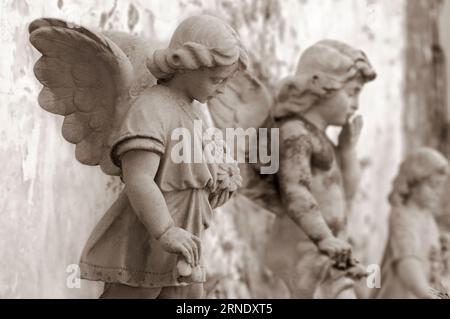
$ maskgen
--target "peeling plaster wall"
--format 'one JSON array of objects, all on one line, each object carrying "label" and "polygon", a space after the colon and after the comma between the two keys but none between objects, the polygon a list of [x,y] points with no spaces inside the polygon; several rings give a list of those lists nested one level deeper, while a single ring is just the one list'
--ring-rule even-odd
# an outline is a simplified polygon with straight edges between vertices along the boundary
[{"label": "peeling plaster wall", "polygon": [[[440,13],[439,21],[439,25],[440,43],[444,52],[446,59],[446,73],[447,95],[446,103],[447,111],[447,117],[446,121],[447,131],[447,156],[450,156],[450,91],[448,88],[450,81],[450,17],[450,0],[444,0],[442,9]],[[450,217],[448,213],[443,216],[441,216],[440,221],[441,222],[440,226],[448,232],[450,231]],[[447,212],[450,205],[450,199],[448,196],[444,196],[443,208],[447,208]],[[447,184],[447,189],[450,193],[450,179]]]},{"label": "peeling plaster wall", "polygon": [[[366,123],[358,152],[365,167],[361,188],[350,219],[350,231],[359,257],[366,263],[379,263],[386,235],[386,219],[388,212],[386,197],[402,154],[401,128],[404,31],[404,0],[305,0],[261,1],[201,0],[103,1],[60,0],[48,1],[0,0],[0,39],[2,50],[0,60],[0,159],[3,170],[0,187],[0,297],[21,298],[61,298],[96,297],[101,290],[101,284],[82,281],[80,290],[66,287],[67,265],[76,263],[89,233],[115,198],[121,187],[119,181],[103,175],[98,168],[85,167],[74,160],[74,146],[65,142],[60,134],[62,118],[46,113],[37,106],[37,96],[40,88],[31,71],[39,54],[29,46],[27,26],[34,18],[45,16],[58,17],[94,28],[121,30],[167,41],[177,24],[186,16],[201,12],[214,13],[229,21],[240,33],[253,58],[253,67],[261,79],[274,89],[282,77],[293,73],[300,53],[308,46],[323,38],[335,38],[365,49],[379,74],[377,81],[367,86],[361,98],[361,110]],[[210,297],[284,297],[287,291],[264,268],[260,261],[272,217],[243,198],[237,198],[217,212],[216,220],[209,231],[206,250],[210,277],[207,288]]]},{"label": "peeling plaster wall", "polygon": [[[443,49],[446,55],[446,57],[450,56],[450,0],[443,0],[443,6],[440,17],[439,21],[439,25],[440,39]],[[447,121],[450,122],[450,90],[447,90],[447,106],[448,110],[447,112],[448,116]],[[450,83],[450,62],[447,57],[446,65],[447,69],[446,76],[447,74],[447,83]]]}]

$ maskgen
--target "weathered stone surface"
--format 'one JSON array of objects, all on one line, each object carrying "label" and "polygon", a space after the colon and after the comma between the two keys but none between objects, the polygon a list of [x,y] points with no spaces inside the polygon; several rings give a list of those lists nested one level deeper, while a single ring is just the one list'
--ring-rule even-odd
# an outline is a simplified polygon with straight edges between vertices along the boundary
[{"label": "weathered stone surface", "polygon": [[[292,73],[302,50],[323,38],[335,38],[357,46],[367,52],[379,75],[377,81],[367,86],[361,100],[361,113],[366,119],[358,151],[365,168],[361,186],[350,220],[350,231],[357,253],[365,263],[378,263],[384,247],[388,206],[386,197],[402,154],[403,64],[405,0],[387,1],[358,0],[260,1],[256,0],[234,1],[230,0],[130,1],[105,0],[93,2],[58,0],[51,1],[5,0],[0,3],[1,42],[0,87],[0,156],[4,171],[0,189],[0,297],[53,297],[60,298],[97,297],[102,285],[83,281],[79,290],[66,287],[67,265],[76,263],[89,233],[115,197],[120,187],[119,181],[104,176],[99,169],[82,166],[73,157],[73,146],[64,141],[60,134],[62,119],[45,112],[36,103],[40,88],[32,73],[34,63],[39,55],[29,46],[27,26],[33,19],[44,16],[63,18],[89,27],[130,32],[167,41],[177,24],[188,15],[203,12],[216,13],[233,24],[252,53],[253,67],[261,79],[274,89],[280,79]],[[210,278],[208,285],[209,296],[240,297],[282,296],[286,293],[282,286],[264,270],[259,262],[271,216],[239,196],[217,212],[216,219],[210,230],[207,249]]]}]

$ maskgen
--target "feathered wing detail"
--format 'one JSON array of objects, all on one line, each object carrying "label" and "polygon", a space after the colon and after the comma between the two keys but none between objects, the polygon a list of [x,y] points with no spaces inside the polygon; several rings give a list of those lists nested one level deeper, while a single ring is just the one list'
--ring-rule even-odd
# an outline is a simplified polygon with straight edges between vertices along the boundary
[{"label": "feathered wing detail", "polygon": [[[248,136],[245,131],[249,129],[256,129],[258,147],[258,151],[265,147],[263,154],[270,154],[267,150],[271,143],[278,143],[275,141],[270,141],[270,130],[273,126],[271,110],[274,103],[272,95],[265,85],[248,72],[240,71],[230,80],[224,93],[209,101],[208,108],[215,126],[224,131],[228,128],[243,129],[239,131],[234,132],[238,135],[243,134]],[[268,175],[263,175],[260,173],[261,163],[258,156],[256,163],[250,157],[248,144],[245,149],[240,149],[236,147],[233,151],[234,158],[238,158],[241,174],[243,178],[243,184],[239,191],[239,193],[247,197],[260,206],[278,215],[282,213],[282,208],[277,181],[276,174]],[[265,133],[258,130],[261,128],[267,128],[267,139],[270,143],[266,143],[260,142],[261,134]],[[241,161],[245,158],[245,162]]]},{"label": "feathered wing detail", "polygon": [[[137,83],[149,85],[157,82],[151,75],[135,71],[136,69],[145,70],[145,62],[139,61],[144,67],[132,63],[127,55],[112,39],[116,36],[112,33],[110,37],[58,19],[37,19],[30,24],[29,28],[31,44],[43,55],[35,65],[34,70],[36,77],[44,86],[39,96],[38,101],[41,107],[49,112],[64,116],[62,135],[69,142],[76,145],[75,155],[78,161],[87,165],[99,165],[104,172],[109,175],[120,175],[120,169],[113,164],[109,156],[110,148],[108,141],[112,131],[128,108],[133,98],[133,88],[141,87]],[[123,40],[121,44],[127,43]]]},{"label": "feathered wing detail", "polygon": [[141,91],[147,87],[156,85],[157,81],[153,74],[149,70],[147,67],[147,59],[154,54],[152,53],[157,49],[163,48],[165,44],[155,39],[150,39],[128,34],[124,32],[112,32],[108,31],[103,34],[113,41],[126,55],[133,67],[134,71],[134,78],[130,93],[132,97],[138,96]]},{"label": "feathered wing detail", "polygon": [[273,101],[272,95],[262,82],[257,79],[248,72],[240,71],[230,80],[224,92],[208,103],[212,118],[217,127],[222,129],[231,128],[258,128],[262,126],[269,116]]}]

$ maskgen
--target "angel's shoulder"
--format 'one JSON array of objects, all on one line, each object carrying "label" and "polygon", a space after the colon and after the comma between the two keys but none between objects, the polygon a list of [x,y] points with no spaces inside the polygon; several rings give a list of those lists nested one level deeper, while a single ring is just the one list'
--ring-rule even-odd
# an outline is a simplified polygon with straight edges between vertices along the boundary
[{"label": "angel's shoulder", "polygon": [[300,118],[290,118],[282,121],[278,123],[278,127],[280,131],[280,138],[282,142],[295,142],[295,144],[301,143],[309,146],[312,142],[314,137],[310,129],[308,128],[307,123]]},{"label": "angel's shoulder", "polygon": [[146,128],[151,127],[155,128],[158,127],[165,131],[171,129],[173,125],[178,125],[180,109],[174,102],[164,91],[164,89],[157,86],[154,86],[141,91],[139,95],[129,102],[128,107],[123,109],[122,114],[118,113],[116,117],[120,122],[119,126],[127,129],[132,128],[135,130],[146,130]]},{"label": "angel's shoulder", "polygon": [[176,108],[176,100],[172,97],[168,91],[168,89],[161,85],[156,85],[143,90],[133,103],[133,107],[144,107],[153,111],[162,112],[160,111],[167,112],[172,111],[172,108]]},{"label": "angel's shoulder", "polygon": [[129,117],[131,117],[141,121],[145,121],[151,123],[158,122],[165,126],[167,125],[171,125],[177,121],[180,110],[179,106],[177,106],[176,101],[168,95],[167,89],[159,85],[155,85],[144,90],[133,100],[127,111]]},{"label": "angel's shoulder", "polygon": [[278,122],[278,128],[284,133],[289,134],[310,136],[312,135],[311,128],[309,127],[307,122],[300,117],[291,117],[282,120]]}]

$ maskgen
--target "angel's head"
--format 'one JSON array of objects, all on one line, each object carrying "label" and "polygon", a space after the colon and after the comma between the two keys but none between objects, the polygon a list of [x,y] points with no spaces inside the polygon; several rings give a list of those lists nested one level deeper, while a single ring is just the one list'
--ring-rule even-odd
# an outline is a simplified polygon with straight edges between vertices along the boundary
[{"label": "angel's head", "polygon": [[449,173],[449,164],[447,159],[439,152],[430,148],[420,148],[408,156],[401,165],[399,172],[393,183],[393,189],[389,197],[389,200],[393,206],[397,206],[406,205],[412,201],[421,207],[428,208],[436,212],[435,208],[440,203]]},{"label": "angel's head", "polygon": [[168,48],[161,50],[157,50],[147,64],[149,69],[159,82],[177,82],[191,98],[203,103],[222,92],[228,79],[237,71],[246,69],[248,65],[248,55],[241,43],[238,34],[227,24],[218,18],[206,15],[188,17],[177,28],[172,37]]},{"label": "angel's head", "polygon": [[312,110],[322,116],[328,125],[343,126],[357,110],[359,106],[358,102],[360,93],[364,85],[377,77],[365,53],[339,41],[331,40],[323,40],[308,48],[301,56],[295,76],[287,79],[282,83],[278,96],[278,104],[274,117],[284,117],[295,114],[304,114]]}]

